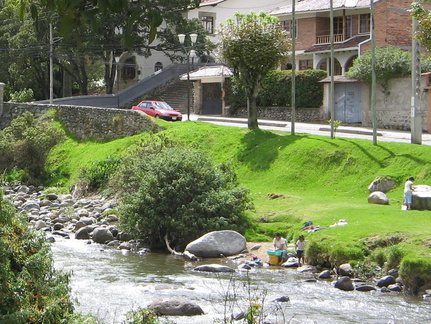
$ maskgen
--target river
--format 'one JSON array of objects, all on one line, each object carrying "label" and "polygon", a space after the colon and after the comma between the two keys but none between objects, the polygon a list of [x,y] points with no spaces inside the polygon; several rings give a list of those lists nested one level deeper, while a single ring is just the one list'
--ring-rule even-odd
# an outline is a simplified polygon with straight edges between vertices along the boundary
[{"label": "river", "polygon": [[[271,267],[254,268],[251,272],[238,271],[234,274],[199,273],[192,270],[198,265],[212,263],[236,266],[232,261],[225,259],[217,259],[192,262],[170,255],[150,252],[142,255],[113,249],[109,249],[97,244],[88,244],[84,241],[56,237],[57,241],[52,246],[55,268],[71,273],[72,296],[78,300],[76,311],[86,314],[90,313],[110,324],[122,323],[127,312],[133,309],[143,308],[159,298],[175,297],[196,302],[204,311],[206,315],[190,317],[174,317],[168,318],[175,323],[187,324],[222,323],[225,314],[237,314],[250,300],[261,306],[268,319],[280,323],[431,323],[431,302],[397,293],[342,291],[333,287],[331,281],[306,282],[307,275],[297,273],[295,269],[283,269]],[[282,296],[289,296],[290,302],[281,303],[272,301]],[[233,293],[236,297],[230,298]]]}]

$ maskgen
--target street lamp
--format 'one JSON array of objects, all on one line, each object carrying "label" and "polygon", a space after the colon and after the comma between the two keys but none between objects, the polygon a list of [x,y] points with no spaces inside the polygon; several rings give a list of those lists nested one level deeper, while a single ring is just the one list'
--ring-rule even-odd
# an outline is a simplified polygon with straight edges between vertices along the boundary
[{"label": "street lamp", "polygon": [[187,54],[187,80],[188,84],[187,89],[187,120],[190,120],[190,85],[191,87],[190,80],[190,58],[192,58],[192,67],[194,62],[194,58],[197,57],[196,53],[197,52],[193,49],[196,43],[198,35],[195,33],[193,33],[189,35],[191,41],[191,45],[189,47],[185,47],[184,44],[185,44],[186,34],[179,34],[178,37],[179,41],[183,46]]}]

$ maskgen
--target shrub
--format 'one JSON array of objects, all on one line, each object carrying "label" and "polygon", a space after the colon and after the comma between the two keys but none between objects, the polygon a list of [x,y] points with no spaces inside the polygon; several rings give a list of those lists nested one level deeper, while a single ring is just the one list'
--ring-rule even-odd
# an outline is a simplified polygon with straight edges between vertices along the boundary
[{"label": "shrub", "polygon": [[[291,77],[292,73],[289,69],[288,71],[271,71],[262,82],[262,86],[257,99],[258,106],[280,106],[291,107]],[[296,75],[296,106],[299,108],[311,108],[320,107],[323,102],[323,85],[319,83],[327,74],[322,70],[306,70],[302,71],[298,71]],[[233,79],[231,85],[227,98],[227,103],[234,108],[246,107],[246,98],[245,91],[241,86],[236,79]]]},{"label": "shrub", "polygon": [[397,268],[400,264],[405,254],[403,250],[397,245],[392,245],[385,249],[386,263],[386,267],[389,271],[389,269]]},{"label": "shrub", "polygon": [[431,262],[429,259],[409,258],[404,258],[401,263],[399,271],[400,276],[402,277],[406,292],[412,294],[416,294],[421,286],[427,285],[431,285]]},{"label": "shrub", "polygon": [[108,156],[107,158],[101,161],[97,161],[92,163],[90,167],[81,169],[80,181],[87,185],[88,190],[93,191],[106,188],[108,184],[109,180],[111,176],[115,171],[118,167],[121,162],[121,159],[113,156]]},{"label": "shrub", "polygon": [[120,220],[123,227],[135,236],[143,239],[153,247],[163,243],[165,235],[169,236],[172,244],[181,247],[200,236],[210,231],[228,229],[244,231],[248,222],[243,212],[252,206],[248,189],[240,186],[235,173],[226,164],[215,167],[208,157],[201,152],[176,145],[165,144],[161,138],[154,134],[143,144],[132,150],[130,154],[124,159],[121,167],[113,178],[116,190],[120,191],[121,205],[119,212]]},{"label": "shrub", "polygon": [[73,311],[73,305],[70,298],[69,276],[63,273],[54,270],[49,245],[44,236],[29,228],[24,217],[17,215],[12,205],[3,198],[0,191],[0,319],[0,323],[56,323],[68,317]]},{"label": "shrub", "polygon": [[38,183],[42,182],[46,178],[45,169],[45,163],[50,150],[58,143],[65,139],[65,133],[52,122],[52,114],[50,113],[46,116],[37,119],[30,112],[27,112],[12,121],[11,125],[0,132],[0,147],[2,150],[2,155],[0,158],[0,171],[9,171],[15,168],[24,170],[27,178],[19,179],[24,181]]},{"label": "shrub", "polygon": [[24,89],[22,90],[10,93],[10,102],[15,102],[20,103],[34,101],[35,99],[34,97],[34,93],[32,89]]},{"label": "shrub", "polygon": [[349,246],[333,245],[332,242],[324,240],[326,241],[309,241],[307,244],[305,254],[306,261],[310,264],[315,265],[320,265],[328,267],[331,267],[345,263],[347,263],[351,260],[363,260],[365,256],[364,250],[357,246]]}]

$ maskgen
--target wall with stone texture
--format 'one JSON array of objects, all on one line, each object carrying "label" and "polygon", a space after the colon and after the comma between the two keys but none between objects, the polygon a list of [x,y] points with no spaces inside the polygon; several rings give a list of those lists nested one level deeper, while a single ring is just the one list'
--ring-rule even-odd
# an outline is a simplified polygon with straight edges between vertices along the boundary
[{"label": "wall with stone texture", "polygon": [[79,140],[91,139],[102,140],[110,140],[133,135],[146,131],[156,132],[160,130],[152,121],[149,117],[135,111],[127,109],[69,106],[22,103],[4,103],[2,114],[0,117],[0,130],[10,125],[11,121],[25,112],[28,111],[38,117],[42,115],[49,110],[53,109],[57,111],[58,118],[66,128],[70,132],[76,136]]},{"label": "wall with stone texture", "polygon": [[[381,85],[377,83],[376,92],[376,114],[377,128],[399,130],[411,130],[411,93],[412,83],[410,77],[404,77],[389,80],[387,89],[383,89]],[[362,84],[362,126],[372,127],[371,87],[366,84]],[[425,75],[420,80],[420,87],[422,90],[417,108],[417,113],[421,115],[422,123],[422,130],[429,131],[427,122],[429,117],[427,99],[428,101],[428,93],[425,89]]]},{"label": "wall with stone texture", "polygon": [[[297,108],[295,112],[296,120],[297,122],[312,123],[326,123],[329,118],[325,110],[321,108]],[[258,118],[263,119],[274,120],[287,121],[291,121],[291,107],[258,107]],[[230,116],[246,118],[248,117],[248,113],[246,108],[237,110],[233,113],[227,112],[227,115]]]}]

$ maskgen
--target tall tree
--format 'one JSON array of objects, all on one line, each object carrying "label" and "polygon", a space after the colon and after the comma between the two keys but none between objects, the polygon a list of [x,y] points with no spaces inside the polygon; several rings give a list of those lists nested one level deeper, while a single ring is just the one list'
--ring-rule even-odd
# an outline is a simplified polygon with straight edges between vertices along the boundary
[{"label": "tall tree", "polygon": [[261,86],[262,81],[269,72],[278,67],[281,62],[286,59],[291,43],[286,31],[283,30],[277,18],[266,13],[258,13],[252,12],[248,14],[236,14],[234,18],[229,19],[226,23],[221,25],[219,49],[222,57],[227,63],[233,67],[240,81],[244,85],[247,94],[248,124],[248,129],[258,129],[256,100]]},{"label": "tall tree", "polygon": [[[431,11],[425,8],[421,3],[417,2],[413,2],[411,6],[412,6],[411,12],[413,17],[418,21],[418,25],[419,29],[415,35],[423,46],[429,51],[431,51]],[[429,2],[429,0],[426,0],[422,2]]]}]

